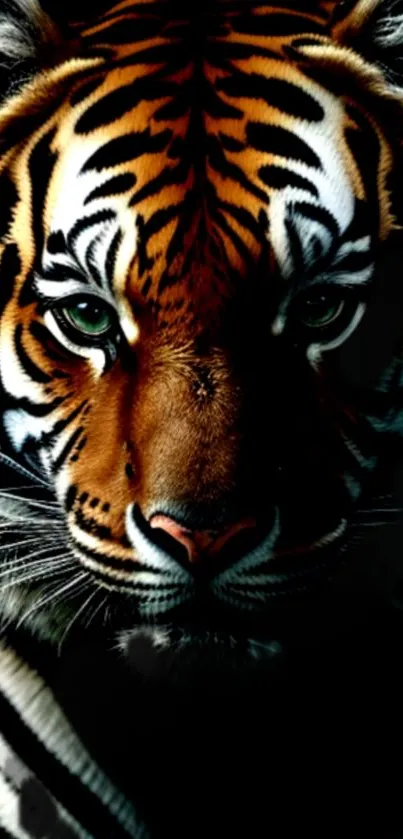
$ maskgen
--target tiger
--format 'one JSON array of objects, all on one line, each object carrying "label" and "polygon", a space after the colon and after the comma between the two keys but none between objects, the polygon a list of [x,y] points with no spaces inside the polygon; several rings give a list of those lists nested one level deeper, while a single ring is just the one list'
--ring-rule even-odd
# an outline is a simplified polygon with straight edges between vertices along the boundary
[{"label": "tiger", "polygon": [[[0,386],[1,390],[0,593],[0,832],[5,838],[38,835],[29,824],[29,794],[43,803],[56,837],[149,836],[139,809],[82,740],[42,657],[63,662],[65,650],[92,637],[141,669],[183,661],[184,678],[191,678],[200,660],[218,657],[221,667],[234,660],[244,668],[265,668],[282,647],[271,628],[278,604],[303,601],[306,591],[318,598],[351,557],[370,486],[387,450],[394,457],[403,431],[401,335],[384,301],[398,309],[400,289],[395,269],[379,270],[389,253],[400,254],[403,211],[400,198],[403,14],[402,0],[207,0],[199,5],[172,0],[129,0],[61,5],[47,0],[4,0],[0,4]],[[375,371],[355,362],[365,335],[374,335],[380,318],[387,318],[388,341],[375,337]]]}]

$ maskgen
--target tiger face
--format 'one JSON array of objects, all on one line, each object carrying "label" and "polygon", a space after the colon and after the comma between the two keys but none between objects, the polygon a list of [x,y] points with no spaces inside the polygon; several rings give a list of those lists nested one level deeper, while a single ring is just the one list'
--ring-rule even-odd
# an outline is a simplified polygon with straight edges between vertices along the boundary
[{"label": "tiger face", "polygon": [[[375,25],[361,3],[342,14],[324,2],[314,12],[261,4],[214,3],[201,13],[186,14],[174,4],[121,2],[88,23],[72,26],[62,63],[58,60],[5,102],[0,117],[4,141],[0,159],[2,196],[0,377],[4,395],[2,419],[7,456],[50,494],[48,504],[3,492],[1,513],[5,521],[3,613],[59,640],[74,620],[85,620],[91,599],[103,620],[108,609],[112,627],[200,624],[225,620],[233,633],[242,618],[264,621],[276,596],[298,592],[337,569],[366,477],[376,464],[384,433],[400,429],[394,394],[400,381],[400,361],[393,358],[381,377],[358,395],[342,379],[338,354],[361,327],[376,283],[376,264],[397,223],[392,184],[399,156],[391,125],[401,100],[380,69],[349,46],[349,34]],[[22,560],[16,557],[15,523],[24,520]],[[373,2],[372,16],[383,31]]]}]

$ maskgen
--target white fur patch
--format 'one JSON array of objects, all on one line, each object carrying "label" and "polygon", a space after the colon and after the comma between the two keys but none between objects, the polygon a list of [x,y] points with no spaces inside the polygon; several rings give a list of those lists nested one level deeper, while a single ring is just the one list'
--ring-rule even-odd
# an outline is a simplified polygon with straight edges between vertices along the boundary
[{"label": "white fur patch", "polygon": [[57,39],[57,29],[49,17],[44,11],[37,0],[13,0],[9,4],[9,11],[0,14],[0,52],[2,65],[5,63],[11,67],[25,60],[35,58],[41,46],[46,43]]},{"label": "white fur patch", "polygon": [[401,0],[392,1],[388,3],[381,2],[381,8],[385,6],[385,15],[379,18],[375,31],[375,42],[383,48],[393,48],[403,43],[403,17],[402,4]]}]

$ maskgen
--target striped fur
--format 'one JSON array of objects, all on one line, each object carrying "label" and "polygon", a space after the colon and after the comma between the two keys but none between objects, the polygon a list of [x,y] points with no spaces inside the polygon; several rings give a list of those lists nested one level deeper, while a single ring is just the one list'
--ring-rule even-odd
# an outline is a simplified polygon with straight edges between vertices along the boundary
[{"label": "striped fur", "polygon": [[[0,735],[0,824],[6,835],[21,839],[35,832],[30,818],[42,819],[48,833],[61,838],[98,839],[102,834],[117,837],[133,837],[141,839],[147,835],[136,817],[131,806],[97,766],[81,743],[50,690],[41,679],[13,650],[2,644],[0,648],[0,700],[3,735]],[[25,757],[21,758],[21,743],[26,743]]]},{"label": "striped fur", "polygon": [[[400,50],[403,11],[400,2],[278,3],[214,0],[196,11],[175,0],[124,0],[85,20],[53,21],[35,0],[0,3],[1,106],[0,117],[0,376],[2,405],[0,515],[0,702],[6,722],[0,730],[0,825],[7,836],[23,837],[23,788],[38,790],[63,836],[99,837],[102,818],[113,836],[146,836],[131,806],[80,742],[32,650],[37,643],[51,656],[63,655],[66,641],[90,635],[144,669],[184,662],[183,670],[210,657],[224,667],[264,667],[280,648],[269,629],[273,604],[321,589],[351,555],[348,548],[366,525],[371,487],[383,450],[394,447],[403,430],[401,338],[380,349],[375,371],[354,381],[353,354],[389,294],[400,295],[392,276],[379,268],[401,234],[401,115]],[[23,659],[26,632],[36,643]],[[141,645],[148,647],[147,662],[139,664]]]}]

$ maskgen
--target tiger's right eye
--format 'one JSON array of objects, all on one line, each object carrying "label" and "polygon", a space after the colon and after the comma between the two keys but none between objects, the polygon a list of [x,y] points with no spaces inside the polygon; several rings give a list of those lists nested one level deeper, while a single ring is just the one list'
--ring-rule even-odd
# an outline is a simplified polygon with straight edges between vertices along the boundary
[{"label": "tiger's right eye", "polygon": [[72,305],[61,310],[63,314],[73,327],[85,335],[93,337],[102,335],[109,331],[113,323],[113,317],[108,307],[93,301],[84,299],[79,301]]},{"label": "tiger's right eye", "polygon": [[92,295],[79,295],[64,301],[64,306],[59,305],[53,306],[53,314],[60,328],[69,340],[81,345],[86,344],[90,346],[99,346],[106,340],[110,338],[112,332],[117,332],[117,320],[116,315],[112,308],[102,300]]}]

